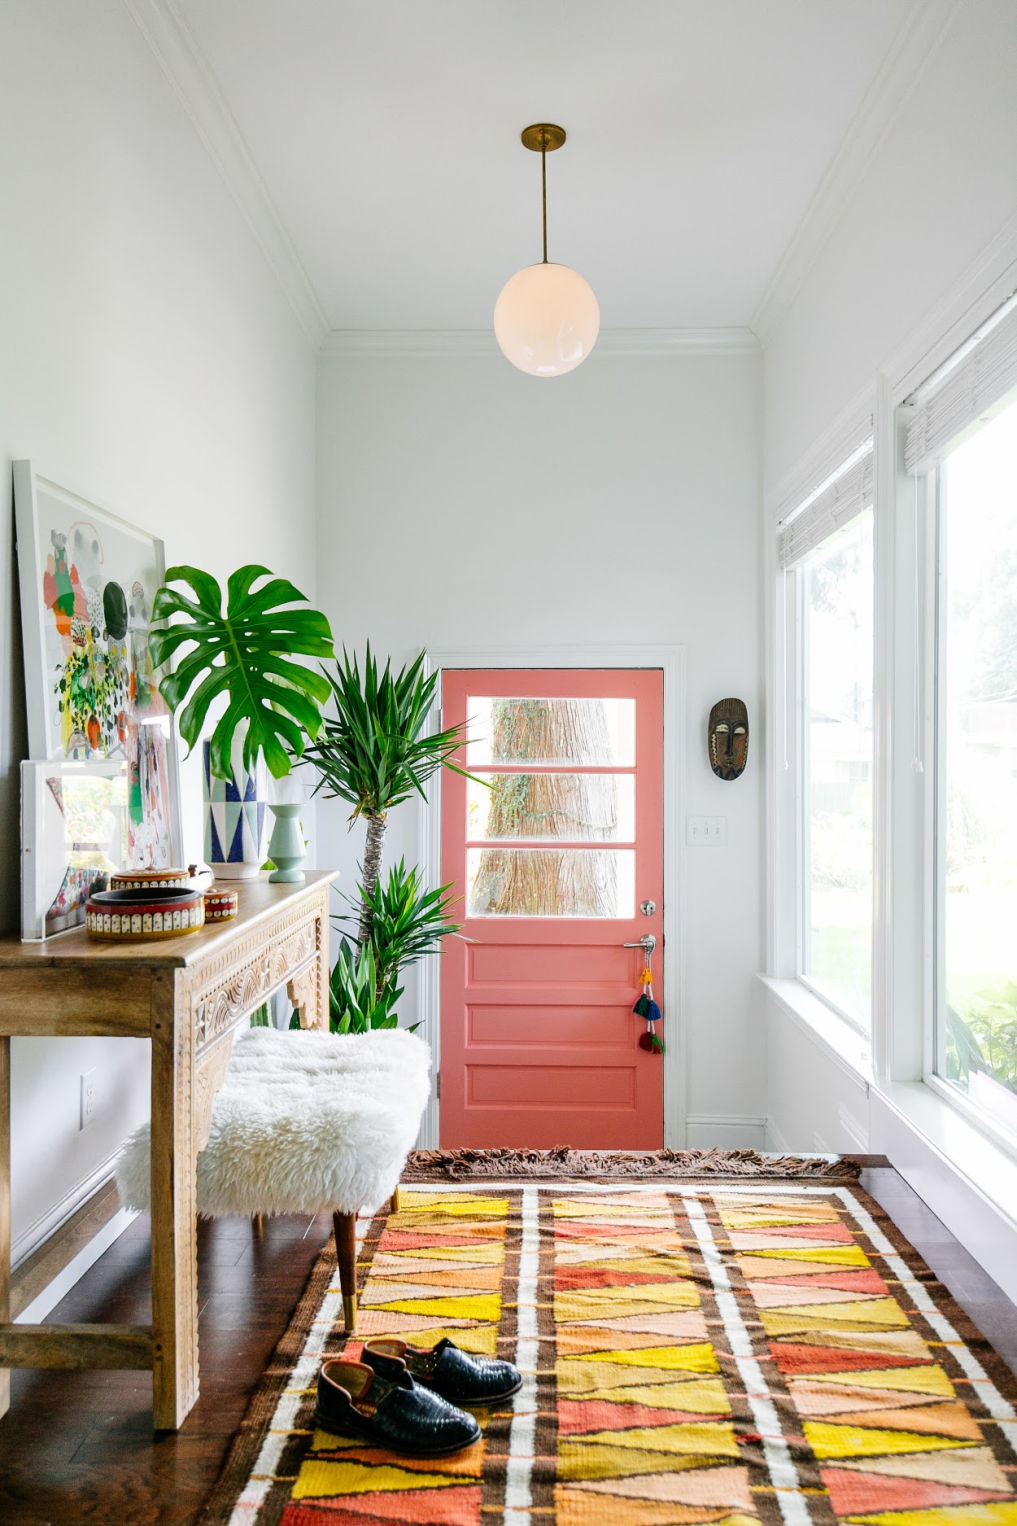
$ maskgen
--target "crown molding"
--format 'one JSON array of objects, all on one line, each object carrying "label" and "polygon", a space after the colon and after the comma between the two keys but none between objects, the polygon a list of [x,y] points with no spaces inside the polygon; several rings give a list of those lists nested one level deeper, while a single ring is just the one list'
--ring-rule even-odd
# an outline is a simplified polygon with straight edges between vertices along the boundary
[{"label": "crown molding", "polygon": [[[492,357],[500,353],[492,330],[351,330],[328,331],[320,345],[320,352],[324,357],[383,356],[391,358],[457,356]],[[634,355],[661,355],[754,354],[760,351],[759,339],[748,328],[698,328],[694,329],[611,329],[600,332],[594,354]]]},{"label": "crown molding", "polygon": [[329,327],[324,311],[257,169],[249,149],[213,75],[173,0],[122,0],[126,10],[135,21],[164,72],[226,186],[240,208],[270,268],[281,287],[313,348],[317,348]]},{"label": "crown molding", "polygon": [[849,126],[749,323],[764,345],[768,344],[847,210],[882,143],[963,4],[963,0],[916,0]]}]

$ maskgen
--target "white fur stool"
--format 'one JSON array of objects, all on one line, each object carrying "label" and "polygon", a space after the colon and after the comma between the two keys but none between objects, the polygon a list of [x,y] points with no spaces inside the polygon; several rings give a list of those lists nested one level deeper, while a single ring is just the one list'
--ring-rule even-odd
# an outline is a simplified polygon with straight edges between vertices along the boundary
[{"label": "white fur stool", "polygon": [[[429,1091],[430,1052],[425,1042],[404,1030],[394,1029],[354,1035],[258,1028],[243,1031],[237,1038],[224,1082],[213,1103],[209,1141],[197,1160],[197,1203],[200,1216],[333,1212],[346,1330],[356,1328],[355,1220],[360,1210],[374,1211],[395,1194],[406,1157],[415,1140]],[[120,1196],[125,1206],[147,1212],[150,1205],[149,1127],[147,1123],[128,1139],[115,1168]]]}]

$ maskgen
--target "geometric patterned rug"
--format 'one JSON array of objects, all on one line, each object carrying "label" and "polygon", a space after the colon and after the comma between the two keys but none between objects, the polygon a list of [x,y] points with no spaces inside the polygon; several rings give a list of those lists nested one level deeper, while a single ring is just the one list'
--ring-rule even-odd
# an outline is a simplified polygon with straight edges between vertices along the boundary
[{"label": "geometric patterned rug", "polygon": [[[360,1254],[361,1306],[357,1338],[344,1342],[334,1256],[327,1249],[260,1389],[202,1526],[391,1526],[402,1522],[438,1526],[733,1526],[834,1526],[1017,1526],[1017,1383],[876,1204],[854,1185],[825,1182],[516,1182],[402,1187],[400,1211],[367,1225]],[[483,1439],[451,1459],[412,1460],[329,1435],[313,1426],[314,1384],[323,1356],[359,1353],[360,1339],[383,1332],[427,1345],[447,1334],[465,1349],[511,1358],[525,1375],[522,1390],[500,1412],[479,1414]]]}]

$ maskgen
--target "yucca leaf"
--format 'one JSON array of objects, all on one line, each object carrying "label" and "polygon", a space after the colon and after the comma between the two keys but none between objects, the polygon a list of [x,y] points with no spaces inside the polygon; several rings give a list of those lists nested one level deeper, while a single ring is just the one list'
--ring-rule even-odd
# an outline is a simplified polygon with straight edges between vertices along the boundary
[{"label": "yucca leaf", "polygon": [[[262,754],[274,778],[286,774],[321,728],[321,707],[333,692],[326,675],[291,660],[297,656],[327,659],[334,656],[331,632],[326,616],[311,607],[295,585],[258,564],[247,564],[229,575],[224,606],[222,588],[210,574],[186,564],[170,568],[153,604],[153,618],[177,621],[150,633],[150,649],[157,666],[191,645],[159,683],[160,693],[179,717],[179,731],[190,748],[196,744],[213,702],[225,697],[227,704],[213,731],[210,759],[214,774],[229,778],[231,743],[238,728],[246,721],[243,754],[245,767],[250,768]],[[169,585],[183,582],[193,597]]]}]

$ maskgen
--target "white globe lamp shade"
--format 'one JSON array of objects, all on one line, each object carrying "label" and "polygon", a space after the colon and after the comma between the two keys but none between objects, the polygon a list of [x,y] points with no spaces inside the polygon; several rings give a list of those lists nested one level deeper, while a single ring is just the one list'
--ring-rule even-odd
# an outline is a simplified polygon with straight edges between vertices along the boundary
[{"label": "white globe lamp shade", "polygon": [[559,376],[576,368],[590,354],[599,333],[600,315],[596,296],[587,281],[572,268],[553,263],[540,263],[522,269],[509,279],[498,297],[494,312],[494,330],[499,345],[508,360],[519,369],[534,376]]}]

